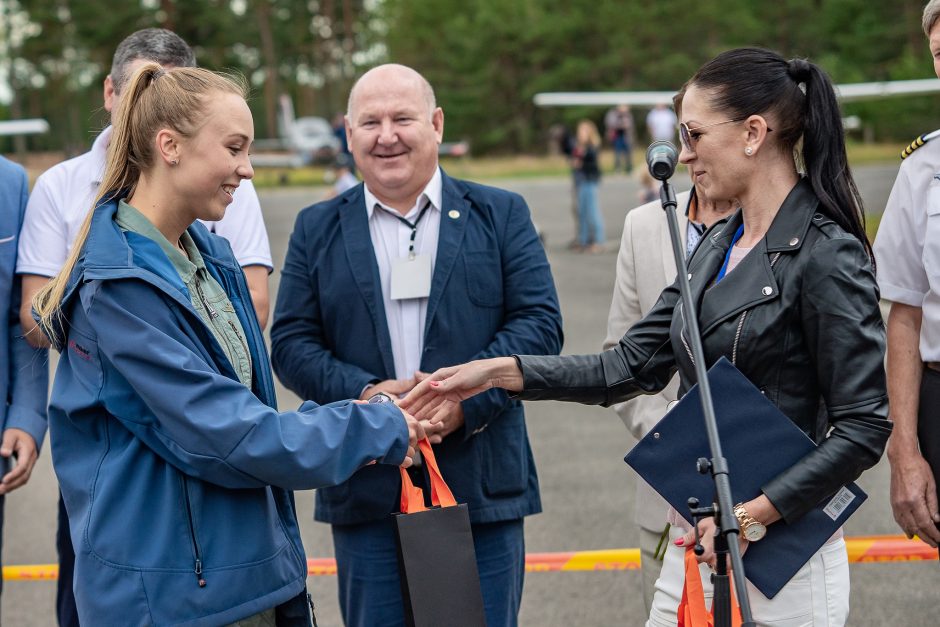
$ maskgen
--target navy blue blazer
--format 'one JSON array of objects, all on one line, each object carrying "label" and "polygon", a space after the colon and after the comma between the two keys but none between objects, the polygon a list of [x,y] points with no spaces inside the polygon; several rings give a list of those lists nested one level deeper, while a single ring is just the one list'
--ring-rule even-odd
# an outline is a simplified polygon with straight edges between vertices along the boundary
[{"label": "navy blue blazer", "polygon": [[[518,354],[558,354],[563,341],[561,315],[550,268],[524,200],[517,194],[451,178],[444,175],[439,241],[427,311],[421,368],[426,372],[480,358]],[[394,378],[393,355],[361,184],[338,197],[302,210],[297,218],[283,268],[271,333],[273,366],[280,380],[300,397],[322,403],[357,397],[369,382]],[[522,405],[500,390],[491,390],[462,403],[466,424],[434,448],[443,474],[459,502],[467,502],[473,523],[511,520],[541,511],[537,474],[527,436]],[[352,524],[383,519],[399,509],[400,477],[396,468],[375,465],[364,468],[342,485],[317,491],[315,519],[335,524]],[[456,209],[459,218],[448,217]]]}]

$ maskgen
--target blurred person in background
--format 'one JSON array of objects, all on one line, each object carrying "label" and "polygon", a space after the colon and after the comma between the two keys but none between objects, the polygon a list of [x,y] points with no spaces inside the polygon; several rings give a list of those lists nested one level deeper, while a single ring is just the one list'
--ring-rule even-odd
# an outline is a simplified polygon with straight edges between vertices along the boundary
[{"label": "blurred person in background", "polygon": [[578,241],[581,252],[596,253],[603,252],[604,236],[604,226],[598,198],[598,188],[601,177],[599,162],[599,154],[601,146],[601,139],[596,126],[591,120],[584,119],[578,122],[572,156],[577,195],[579,224]]},{"label": "blurred person in background", "polygon": [[628,104],[621,104],[609,110],[605,116],[604,124],[606,133],[614,151],[614,172],[622,168],[628,175],[633,171],[632,151],[635,140],[635,128],[634,119]]}]

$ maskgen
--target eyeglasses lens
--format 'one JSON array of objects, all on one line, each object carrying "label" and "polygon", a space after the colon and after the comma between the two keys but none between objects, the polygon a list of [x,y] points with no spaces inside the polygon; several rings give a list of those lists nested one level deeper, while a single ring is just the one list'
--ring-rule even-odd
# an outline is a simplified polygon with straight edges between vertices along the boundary
[{"label": "eyeglasses lens", "polygon": [[679,130],[680,140],[684,147],[690,152],[694,151],[691,135],[689,128],[684,122],[679,125]]}]

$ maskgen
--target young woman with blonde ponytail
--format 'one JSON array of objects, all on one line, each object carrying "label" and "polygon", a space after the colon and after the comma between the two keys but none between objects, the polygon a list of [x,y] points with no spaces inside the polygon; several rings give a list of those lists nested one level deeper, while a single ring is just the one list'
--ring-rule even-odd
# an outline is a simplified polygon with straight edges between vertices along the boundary
[{"label": "young woman with blonde ponytail", "polygon": [[336,485],[370,462],[410,466],[419,424],[392,404],[337,403],[322,407],[308,401],[298,411],[278,413],[269,361],[244,277],[227,243],[194,220],[221,218],[240,182],[254,175],[248,157],[254,127],[241,82],[197,67],[165,71],[154,63],[137,70],[120,101],[100,192],[62,270],[34,300],[39,324],[61,354],[49,409],[53,460],[69,515],[76,554],[74,588],[82,624],[163,625],[310,625],[310,609],[305,587],[307,569],[290,490]]}]

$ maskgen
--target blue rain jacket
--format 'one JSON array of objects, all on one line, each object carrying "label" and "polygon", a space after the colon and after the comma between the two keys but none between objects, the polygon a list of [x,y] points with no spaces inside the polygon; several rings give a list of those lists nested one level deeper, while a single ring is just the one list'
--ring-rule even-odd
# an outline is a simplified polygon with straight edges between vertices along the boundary
[{"label": "blue rain jacket", "polygon": [[50,435],[54,464],[68,512],[76,555],[74,586],[81,623],[89,625],[221,625],[279,606],[278,625],[304,624],[305,617],[286,618],[305,592],[306,564],[290,490],[316,488],[341,483],[370,461],[400,465],[408,445],[408,430],[399,410],[393,404],[371,405],[343,402],[322,406],[306,401],[298,411],[277,413],[271,368],[243,274],[226,242],[197,223],[188,228],[212,275],[225,289],[244,329],[253,364],[253,390],[242,385],[214,337],[192,307],[188,290],[161,248],[148,238],[121,230],[113,221],[117,203],[113,200],[97,207],[83,254],[72,275],[62,303],[62,315],[52,330],[61,355],[49,407]]}]

